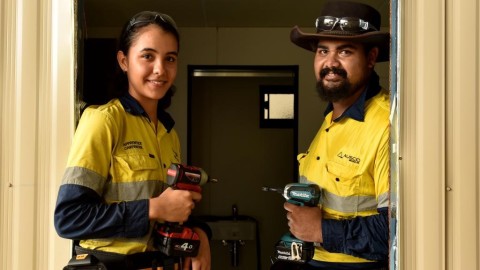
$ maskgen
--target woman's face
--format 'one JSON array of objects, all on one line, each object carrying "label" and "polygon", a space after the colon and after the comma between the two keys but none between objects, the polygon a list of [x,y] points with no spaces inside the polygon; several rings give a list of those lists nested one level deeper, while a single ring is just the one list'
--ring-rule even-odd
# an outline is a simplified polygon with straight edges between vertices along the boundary
[{"label": "woman's face", "polygon": [[175,80],[177,72],[178,42],[173,34],[165,31],[156,24],[150,24],[138,30],[137,34],[132,43],[127,56],[121,51],[118,52],[117,57],[120,67],[127,73],[129,88],[129,94],[142,104],[162,99]]}]

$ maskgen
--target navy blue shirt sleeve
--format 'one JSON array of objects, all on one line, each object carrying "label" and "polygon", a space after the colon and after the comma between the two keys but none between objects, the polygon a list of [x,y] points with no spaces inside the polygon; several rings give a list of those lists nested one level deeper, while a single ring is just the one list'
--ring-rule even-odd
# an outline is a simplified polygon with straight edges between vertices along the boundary
[{"label": "navy blue shirt sleeve", "polygon": [[141,237],[148,233],[150,224],[148,216],[148,199],[141,200],[108,204],[92,189],[79,185],[69,184],[65,184],[60,186],[54,214],[54,223],[57,233],[63,238],[80,240],[82,239],[124,237],[128,238],[133,237]]},{"label": "navy blue shirt sleeve", "polygon": [[322,221],[323,247],[330,252],[342,253],[371,260],[380,261],[388,260],[388,254],[389,250],[388,245],[389,228],[388,223],[388,208],[378,209],[379,214],[366,217],[359,217],[348,220],[339,220],[325,219]]}]

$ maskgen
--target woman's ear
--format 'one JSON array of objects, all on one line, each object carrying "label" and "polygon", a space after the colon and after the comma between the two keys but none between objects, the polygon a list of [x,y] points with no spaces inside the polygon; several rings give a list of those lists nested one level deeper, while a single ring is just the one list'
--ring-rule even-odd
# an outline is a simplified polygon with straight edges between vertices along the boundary
[{"label": "woman's ear", "polygon": [[128,66],[127,62],[128,63],[126,55],[123,53],[124,52],[119,50],[117,53],[117,60],[120,67],[123,71],[123,72],[127,72]]},{"label": "woman's ear", "polygon": [[368,56],[368,60],[367,58],[368,63],[368,67],[373,68],[375,66],[376,62],[379,52],[379,51],[378,47],[374,47],[369,51]]}]

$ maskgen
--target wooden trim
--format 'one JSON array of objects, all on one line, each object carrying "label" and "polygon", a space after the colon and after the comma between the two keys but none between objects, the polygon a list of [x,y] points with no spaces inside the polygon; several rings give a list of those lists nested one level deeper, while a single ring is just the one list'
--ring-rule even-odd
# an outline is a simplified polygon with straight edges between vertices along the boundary
[{"label": "wooden trim", "polygon": [[406,270],[436,269],[441,270],[445,268],[445,125],[445,0],[429,1],[407,0],[401,3],[402,15],[401,72],[400,85],[400,109],[401,113],[400,152],[402,159],[400,166],[401,197],[400,208],[401,221],[400,234],[400,255],[401,269]]},{"label": "wooden trim", "polygon": [[41,269],[62,269],[71,257],[71,241],[59,237],[54,229],[53,222],[53,212],[58,191],[65,168],[75,128],[75,97],[76,59],[76,42],[75,9],[77,1],[51,0],[52,9],[51,24],[52,34],[47,47],[51,49],[50,65],[51,63],[51,86],[44,92],[49,93],[46,98],[50,100],[51,108],[44,108],[48,111],[46,121],[51,122],[51,130],[47,132],[45,138],[49,140],[51,146],[48,167],[49,174],[47,175],[50,185],[46,186],[45,192],[49,194],[46,202],[48,226],[45,230],[48,231],[48,241],[43,248],[48,248],[49,266]]},{"label": "wooden trim", "polygon": [[2,145],[0,164],[1,187],[0,191],[1,201],[0,210],[2,218],[0,225],[0,269],[63,269],[70,257],[70,241],[58,237],[53,226],[53,211],[59,184],[64,168],[73,133],[74,91],[74,15],[73,11],[74,1],[52,0],[5,0],[1,2],[0,15],[0,39],[7,42],[0,44],[0,91],[1,125],[0,138]]},{"label": "wooden trim", "polygon": [[13,242],[12,235],[12,226],[11,222],[13,213],[13,165],[14,161],[10,158],[14,153],[12,141],[13,141],[13,132],[11,132],[14,123],[14,119],[10,116],[13,109],[14,79],[15,61],[15,53],[16,47],[10,42],[3,42],[14,40],[15,35],[15,17],[16,1],[12,0],[5,0],[0,2],[0,41],[0,72],[0,138],[1,147],[0,156],[0,234],[0,269],[12,269],[12,264],[11,247]]},{"label": "wooden trim", "polygon": [[478,0],[447,0],[447,54],[446,73],[448,78],[446,91],[447,95],[447,170],[448,174],[446,185],[448,189],[447,194],[447,269],[480,269],[480,260],[478,256],[480,252],[480,199],[479,168],[480,160],[479,156],[480,140],[480,113],[478,107],[480,103],[480,83],[479,79],[480,69],[480,54],[479,50],[480,40],[480,5]]}]

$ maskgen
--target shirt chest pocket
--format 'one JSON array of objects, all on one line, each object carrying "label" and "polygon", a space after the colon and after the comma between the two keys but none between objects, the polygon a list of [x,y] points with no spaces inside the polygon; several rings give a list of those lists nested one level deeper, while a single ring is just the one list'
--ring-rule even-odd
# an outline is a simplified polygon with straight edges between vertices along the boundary
[{"label": "shirt chest pocket", "polygon": [[358,173],[358,166],[351,165],[349,166],[342,164],[329,161],[326,165],[325,175],[324,176],[326,181],[324,181],[325,187],[323,187],[337,195],[344,196],[358,195],[360,189],[362,177]]},{"label": "shirt chest pocket", "polygon": [[114,182],[128,182],[148,180],[157,180],[162,178],[160,176],[161,172],[158,161],[146,154],[133,154],[128,155],[118,155],[113,157],[112,163],[111,174]]}]

